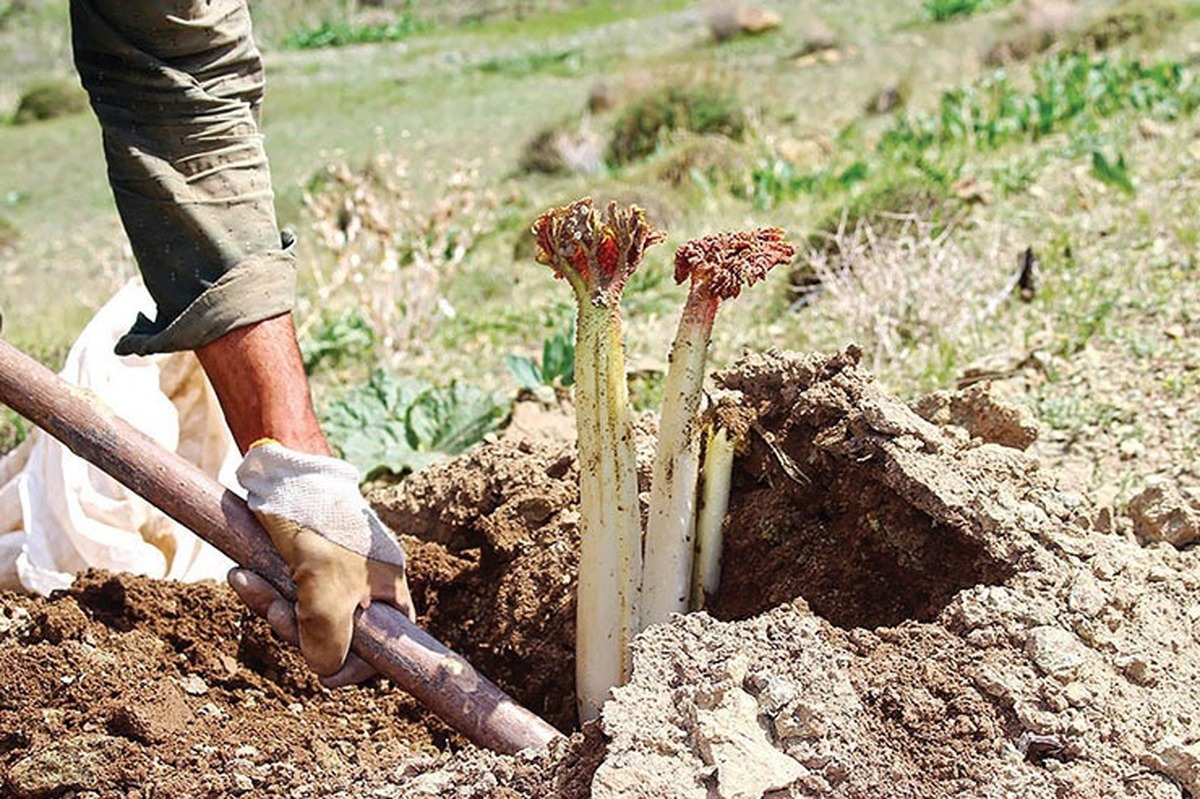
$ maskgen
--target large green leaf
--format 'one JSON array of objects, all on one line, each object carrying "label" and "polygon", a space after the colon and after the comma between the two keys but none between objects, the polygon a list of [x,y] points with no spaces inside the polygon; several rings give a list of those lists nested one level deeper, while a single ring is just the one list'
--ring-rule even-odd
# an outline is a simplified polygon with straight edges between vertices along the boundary
[{"label": "large green leaf", "polygon": [[537,389],[542,383],[542,370],[538,363],[532,358],[523,355],[509,354],[505,359],[507,369],[521,388],[529,390]]},{"label": "large green leaf", "polygon": [[471,385],[455,382],[446,387],[429,389],[416,398],[408,412],[408,428],[409,442],[418,453],[434,451],[454,455],[461,453],[496,428],[509,412],[510,400],[494,392],[488,392]]},{"label": "large green leaf", "polygon": [[507,398],[456,382],[446,387],[435,387],[423,381],[397,377],[383,370],[376,370],[366,384],[331,404],[321,421],[332,444],[342,457],[357,467],[366,479],[386,471],[400,475],[423,468],[431,463],[462,452],[497,427],[507,414],[509,406]]}]

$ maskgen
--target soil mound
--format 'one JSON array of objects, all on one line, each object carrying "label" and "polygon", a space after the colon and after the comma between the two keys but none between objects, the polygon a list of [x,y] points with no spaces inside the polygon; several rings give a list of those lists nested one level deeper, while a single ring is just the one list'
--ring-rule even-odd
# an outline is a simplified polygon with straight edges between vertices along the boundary
[{"label": "soil mound", "polygon": [[[1028,444],[1028,427],[981,396],[918,405],[937,425],[878,390],[852,348],[830,357],[754,354],[717,377],[722,386],[742,392],[750,446],[737,465],[722,586],[711,610],[650,628],[637,642],[634,679],[607,704],[601,722],[540,752],[504,757],[472,747],[382,680],[333,693],[320,687],[222,585],[183,585],[92,572],[49,600],[0,594],[0,783],[12,796],[290,796],[627,797],[891,796],[1172,797],[1200,795],[1200,649],[1200,569],[1194,552],[1093,530],[1092,511],[1010,443]],[[405,536],[422,623],[513,695],[568,733],[573,729],[573,589],[577,551],[576,470],[571,443],[528,439],[490,443],[371,496],[384,518]]]}]

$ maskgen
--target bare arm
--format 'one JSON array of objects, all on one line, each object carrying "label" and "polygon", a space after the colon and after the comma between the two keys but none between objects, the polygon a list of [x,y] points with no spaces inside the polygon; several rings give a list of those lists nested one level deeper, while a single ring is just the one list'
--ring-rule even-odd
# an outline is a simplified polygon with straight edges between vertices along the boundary
[{"label": "bare arm", "polygon": [[312,454],[329,455],[330,449],[316,418],[291,316],[283,314],[235,330],[196,350],[202,365],[214,387],[235,440],[243,453],[258,439],[271,438],[292,449]]}]

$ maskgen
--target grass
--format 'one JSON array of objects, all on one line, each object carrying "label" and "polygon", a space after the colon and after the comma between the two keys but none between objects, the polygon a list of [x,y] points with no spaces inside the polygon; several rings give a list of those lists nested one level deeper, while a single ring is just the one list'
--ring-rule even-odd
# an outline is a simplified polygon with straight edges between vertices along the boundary
[{"label": "grass", "polygon": [[925,0],[923,7],[929,18],[938,22],[993,10],[1008,5],[1012,0]]},{"label": "grass", "polygon": [[338,21],[325,20],[312,27],[301,28],[290,33],[283,39],[282,46],[287,49],[305,50],[332,47],[342,47],[358,44],[375,44],[402,41],[423,32],[427,26],[410,14],[404,14],[395,19],[380,22]]},{"label": "grass", "polygon": [[[930,24],[933,3],[817,0],[808,11],[835,29],[844,59],[800,68],[791,57],[808,23],[783,3],[784,27],[773,36],[713,45],[685,2],[529,4],[526,16],[482,14],[483,4],[411,4],[399,13],[420,22],[400,40],[335,48],[285,50],[287,36],[336,24],[348,26],[347,41],[361,40],[373,18],[328,0],[311,3],[274,2],[254,9],[268,64],[267,134],[282,221],[300,230],[305,302],[312,304],[313,270],[327,257],[304,199],[314,176],[335,162],[358,168],[384,153],[407,161],[406,193],[416,207],[431,208],[464,156],[476,164],[478,185],[502,203],[439,293],[453,313],[435,312],[420,330],[425,346],[402,362],[403,374],[440,383],[454,378],[491,388],[515,388],[504,359],[510,352],[536,357],[564,318],[559,285],[520,251],[521,234],[541,209],[591,193],[635,194],[662,209],[670,239],[647,259],[627,291],[626,318],[634,397],[651,408],[682,291],[671,279],[670,252],[687,238],[724,229],[778,224],[803,243],[816,233],[840,239],[837,247],[818,253],[824,290],[801,304],[782,270],[719,323],[711,361],[721,367],[747,348],[826,349],[863,342],[882,381],[904,395],[951,386],[967,371],[997,359],[1009,367],[1039,352],[1024,398],[1066,426],[1097,425],[1115,399],[1074,386],[1080,363],[1096,355],[1156,363],[1149,396],[1181,408],[1200,405],[1194,361],[1183,341],[1162,333],[1172,323],[1194,337],[1197,280],[1200,156],[1190,154],[1198,102],[1196,65],[1187,48],[1200,31],[1194,14],[1122,39],[1116,52],[1052,52],[995,73],[972,48],[1000,26],[1002,14],[958,15],[952,25]],[[9,340],[45,353],[72,340],[91,311],[131,269],[103,174],[98,130],[86,114],[18,127],[0,125],[0,215],[11,230],[0,266],[0,301]],[[744,140],[723,145],[710,162],[684,152],[698,140],[655,136],[651,151],[600,178],[516,173],[523,146],[542,128],[584,115],[589,93],[600,80],[611,86],[619,105],[593,117],[593,130],[608,131],[633,99],[683,79],[732,88],[745,120]],[[0,67],[0,114],[11,115],[21,91],[36,79],[70,76],[59,13],[66,2],[27,3],[0,22],[0,66],[33,63],[29,71]],[[307,325],[306,348],[323,405],[385,355],[343,304]],[[1019,252],[1030,245],[1039,255],[1041,284],[1028,304],[1004,294]],[[887,76],[912,87],[902,116],[868,116],[861,109]],[[1081,29],[1062,41],[1081,42],[1088,26],[1126,7],[1107,0],[1088,0]],[[965,178],[982,187],[984,199],[963,199]],[[914,185],[927,190],[921,200],[903,192]],[[1140,133],[1143,120],[1158,127],[1153,137]]]}]

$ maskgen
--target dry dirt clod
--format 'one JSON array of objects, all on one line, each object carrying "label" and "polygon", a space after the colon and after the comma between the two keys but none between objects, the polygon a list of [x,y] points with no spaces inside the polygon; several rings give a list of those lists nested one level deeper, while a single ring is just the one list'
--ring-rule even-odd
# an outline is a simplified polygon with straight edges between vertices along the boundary
[{"label": "dry dirt clod", "polygon": [[93,789],[109,790],[116,785],[133,786],[140,782],[144,775],[146,763],[140,761],[136,747],[126,740],[99,734],[86,734],[68,738],[53,744],[15,763],[9,770],[8,785],[16,799],[43,799],[61,795],[66,792]]},{"label": "dry dirt clod", "polygon": [[1135,534],[1141,543],[1146,544],[1163,541],[1178,547],[1183,547],[1200,539],[1200,510],[1188,502],[1174,485],[1161,479],[1150,479],[1142,491],[1130,500],[1127,513],[1133,521]]},{"label": "dry dirt clod", "polygon": [[[153,795],[422,796],[662,799],[681,797],[1009,797],[1168,799],[1200,787],[1200,563],[1195,550],[1098,532],[1088,503],[1063,491],[1031,455],[972,434],[935,412],[931,423],[880,389],[851,349],[823,357],[777,352],[750,355],[717,376],[721,385],[741,392],[749,423],[761,428],[737,462],[727,526],[727,569],[713,609],[653,626],[637,639],[633,677],[605,706],[602,721],[541,751],[506,758],[468,746],[384,682],[326,692],[224,586],[176,584],[129,576],[86,574],[65,594],[45,600],[0,593],[0,619],[11,620],[0,638],[0,794],[36,798],[68,790],[108,797],[135,787]],[[371,497],[405,538],[424,625],[525,703],[568,731],[574,727],[571,668],[578,517],[576,471],[569,444],[493,441]],[[204,681],[208,693],[190,696],[176,681],[190,674]],[[94,765],[53,783],[33,777],[85,763]],[[786,463],[803,470],[807,481],[792,480]],[[166,715],[187,719],[178,729],[163,725]],[[58,644],[36,634],[56,630]]]},{"label": "dry dirt clod", "polygon": [[956,425],[963,428],[973,437],[982,441],[1024,450],[1038,439],[1038,424],[1027,408],[1003,403],[992,394],[990,382],[982,382],[958,391],[938,391],[921,398],[916,405],[917,412],[929,421],[942,426]]},{"label": "dry dirt clod", "polygon": [[707,22],[710,33],[715,41],[721,42],[742,35],[757,35],[777,29],[782,23],[782,17],[772,10],[753,5],[719,0],[710,4],[707,11]]}]

